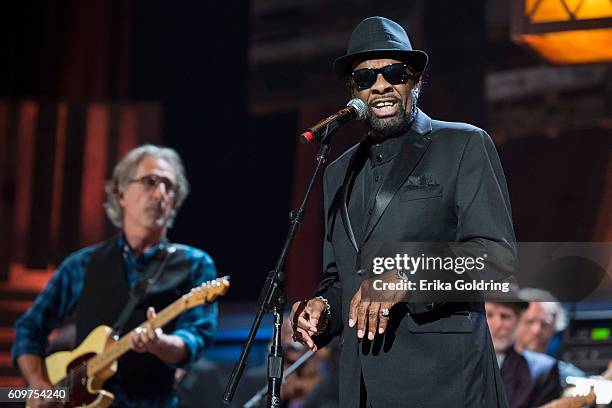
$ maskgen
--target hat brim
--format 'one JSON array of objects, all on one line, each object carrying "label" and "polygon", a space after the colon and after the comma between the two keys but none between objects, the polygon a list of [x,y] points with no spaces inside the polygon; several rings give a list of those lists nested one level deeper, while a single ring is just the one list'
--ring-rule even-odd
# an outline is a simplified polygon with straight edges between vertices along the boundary
[{"label": "hat brim", "polygon": [[386,57],[392,57],[404,62],[411,67],[417,72],[422,73],[426,68],[428,60],[428,56],[425,52],[418,50],[405,51],[401,50],[378,49],[359,52],[345,55],[336,59],[333,64],[333,69],[337,76],[341,78],[345,77],[349,72],[353,63],[358,60]]}]

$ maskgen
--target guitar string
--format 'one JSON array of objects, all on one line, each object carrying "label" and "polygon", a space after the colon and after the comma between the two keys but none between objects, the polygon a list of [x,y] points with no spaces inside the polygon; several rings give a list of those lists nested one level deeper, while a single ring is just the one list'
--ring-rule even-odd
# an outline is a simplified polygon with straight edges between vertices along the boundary
[{"label": "guitar string", "polygon": [[[65,384],[67,381],[71,383],[73,382],[74,373],[84,368],[85,368],[84,379],[88,378],[86,370],[88,362],[89,362],[99,354],[97,354],[84,361],[74,368],[69,371],[66,376],[64,376],[57,384],[53,385],[53,389],[57,389],[59,384]],[[223,278],[218,278],[212,281],[207,282],[199,287],[204,287],[205,284],[208,289],[212,289],[212,284],[217,283],[221,283],[221,281],[225,281],[225,277]],[[73,386],[68,386],[69,393]],[[159,315],[160,315],[165,311],[162,310]],[[116,344],[122,340],[119,340]],[[220,284],[216,286],[221,286]],[[171,304],[169,307],[173,306]]]}]

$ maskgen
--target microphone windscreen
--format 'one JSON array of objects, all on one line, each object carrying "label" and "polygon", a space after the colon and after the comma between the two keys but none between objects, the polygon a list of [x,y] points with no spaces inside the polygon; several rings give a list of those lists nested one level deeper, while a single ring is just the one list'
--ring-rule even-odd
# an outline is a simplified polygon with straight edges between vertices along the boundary
[{"label": "microphone windscreen", "polygon": [[367,109],[365,104],[361,99],[357,98],[353,98],[347,104],[347,106],[353,107],[356,111],[358,120],[363,120],[366,116],[366,111]]}]

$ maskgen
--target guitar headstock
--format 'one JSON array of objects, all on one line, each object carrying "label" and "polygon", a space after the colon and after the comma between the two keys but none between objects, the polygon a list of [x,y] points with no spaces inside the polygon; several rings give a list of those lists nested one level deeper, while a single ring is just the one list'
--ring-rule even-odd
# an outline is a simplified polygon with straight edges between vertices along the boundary
[{"label": "guitar headstock", "polygon": [[230,276],[225,276],[209,281],[205,282],[198,286],[193,288],[183,297],[187,308],[195,307],[201,304],[209,304],[215,301],[219,297],[224,295],[229,290],[230,284]]}]

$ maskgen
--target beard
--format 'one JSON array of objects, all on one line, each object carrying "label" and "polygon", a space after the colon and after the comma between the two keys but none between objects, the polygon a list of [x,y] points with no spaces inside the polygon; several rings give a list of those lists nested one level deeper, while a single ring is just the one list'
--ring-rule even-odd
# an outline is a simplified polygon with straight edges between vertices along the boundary
[{"label": "beard", "polygon": [[147,220],[150,227],[159,228],[165,226],[167,222],[169,217],[167,215],[163,205],[159,202],[152,202],[145,208],[144,215]]},{"label": "beard", "polygon": [[366,116],[368,122],[373,130],[382,135],[385,139],[401,135],[407,131],[411,125],[413,118],[413,110],[407,111],[403,101],[398,100],[398,112],[394,117],[380,118],[374,114],[370,106],[368,105]]}]

